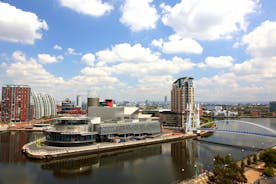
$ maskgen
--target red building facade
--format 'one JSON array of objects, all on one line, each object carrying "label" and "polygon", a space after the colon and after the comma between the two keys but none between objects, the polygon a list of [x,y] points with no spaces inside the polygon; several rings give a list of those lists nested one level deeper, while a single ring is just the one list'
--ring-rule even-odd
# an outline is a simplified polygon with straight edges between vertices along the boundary
[{"label": "red building facade", "polygon": [[27,121],[32,119],[32,112],[30,102],[31,88],[25,85],[7,85],[3,87],[2,88],[2,96],[1,113],[1,117],[3,122],[16,122]]}]

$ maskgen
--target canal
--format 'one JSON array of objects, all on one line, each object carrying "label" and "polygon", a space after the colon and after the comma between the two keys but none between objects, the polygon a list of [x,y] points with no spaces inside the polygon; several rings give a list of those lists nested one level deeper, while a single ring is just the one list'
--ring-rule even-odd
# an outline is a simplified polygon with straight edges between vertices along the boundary
[{"label": "canal", "polygon": [[[240,159],[254,153],[254,149],[247,149],[248,147],[257,148],[262,148],[271,146],[276,144],[275,139],[264,137],[258,137],[250,135],[219,133],[215,133],[204,139],[212,142],[237,145],[240,147],[233,147],[190,139],[174,142],[152,145],[133,149],[118,153],[114,153],[110,155],[88,155],[49,161],[45,162],[30,160],[25,157],[21,152],[21,147],[26,143],[37,139],[43,136],[42,133],[20,132],[2,132],[0,135],[0,184],[18,183],[23,184],[39,184],[86,183],[102,183],[139,184],[154,183],[163,184],[178,183],[179,181],[191,178],[207,170],[211,170],[213,166],[213,158],[217,155],[230,155],[236,160]],[[254,119],[250,118],[245,120],[266,126],[276,130],[276,119],[259,119]],[[246,145],[247,148],[242,149],[242,145]]]}]

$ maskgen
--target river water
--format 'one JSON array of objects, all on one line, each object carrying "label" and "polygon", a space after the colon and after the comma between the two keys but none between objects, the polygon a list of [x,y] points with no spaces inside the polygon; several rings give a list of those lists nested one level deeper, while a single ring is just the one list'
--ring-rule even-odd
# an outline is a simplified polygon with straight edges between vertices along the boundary
[{"label": "river water", "polygon": [[[20,132],[8,132],[0,134],[0,184],[8,184],[12,183],[29,184],[58,184],[67,183],[65,184],[92,183],[98,184],[107,183],[134,184],[159,183],[157,184],[177,183],[182,180],[189,179],[207,170],[211,170],[213,166],[213,158],[217,155],[225,155],[229,154],[236,160],[240,159],[256,152],[255,148],[262,148],[276,145],[276,140],[271,138],[248,135],[221,133],[215,133],[210,136],[202,139],[209,141],[226,144],[234,144],[238,146],[234,147],[195,140],[191,139],[137,148],[118,153],[113,153],[110,155],[88,155],[45,162],[30,160],[25,157],[21,152],[21,147],[26,143],[34,140],[42,136],[42,133]],[[276,119],[262,118],[254,119],[250,118],[245,120],[269,127],[276,130]]]}]

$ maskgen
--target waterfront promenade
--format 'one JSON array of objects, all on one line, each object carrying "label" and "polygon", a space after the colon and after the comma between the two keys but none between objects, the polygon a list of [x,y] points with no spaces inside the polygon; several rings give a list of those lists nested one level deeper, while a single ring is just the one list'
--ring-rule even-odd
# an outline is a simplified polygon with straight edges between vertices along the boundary
[{"label": "waterfront promenade", "polygon": [[69,156],[80,155],[90,153],[90,154],[97,153],[106,152],[110,151],[136,147],[153,144],[167,142],[189,138],[192,138],[198,136],[195,134],[185,134],[177,133],[179,134],[174,134],[168,133],[170,134],[162,134],[161,136],[154,138],[148,138],[144,140],[129,141],[120,143],[114,143],[106,142],[95,144],[85,146],[71,147],[63,147],[49,146],[45,144],[45,139],[42,139],[38,141],[34,141],[27,144],[23,146],[22,150],[29,158],[38,159],[46,159],[59,158]]}]

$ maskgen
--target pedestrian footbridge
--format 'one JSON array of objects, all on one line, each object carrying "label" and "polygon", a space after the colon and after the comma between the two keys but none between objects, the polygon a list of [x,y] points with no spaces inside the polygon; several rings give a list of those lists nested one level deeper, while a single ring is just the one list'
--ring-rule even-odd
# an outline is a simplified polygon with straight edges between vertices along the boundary
[{"label": "pedestrian footbridge", "polygon": [[[266,127],[265,126],[250,122],[241,120],[218,120],[216,121],[215,121],[203,124],[198,127],[197,130],[212,132],[222,132],[229,133],[246,134],[260,136],[272,137],[276,138],[276,130]],[[213,123],[217,126],[210,128],[203,128],[207,126],[206,125]]]}]

